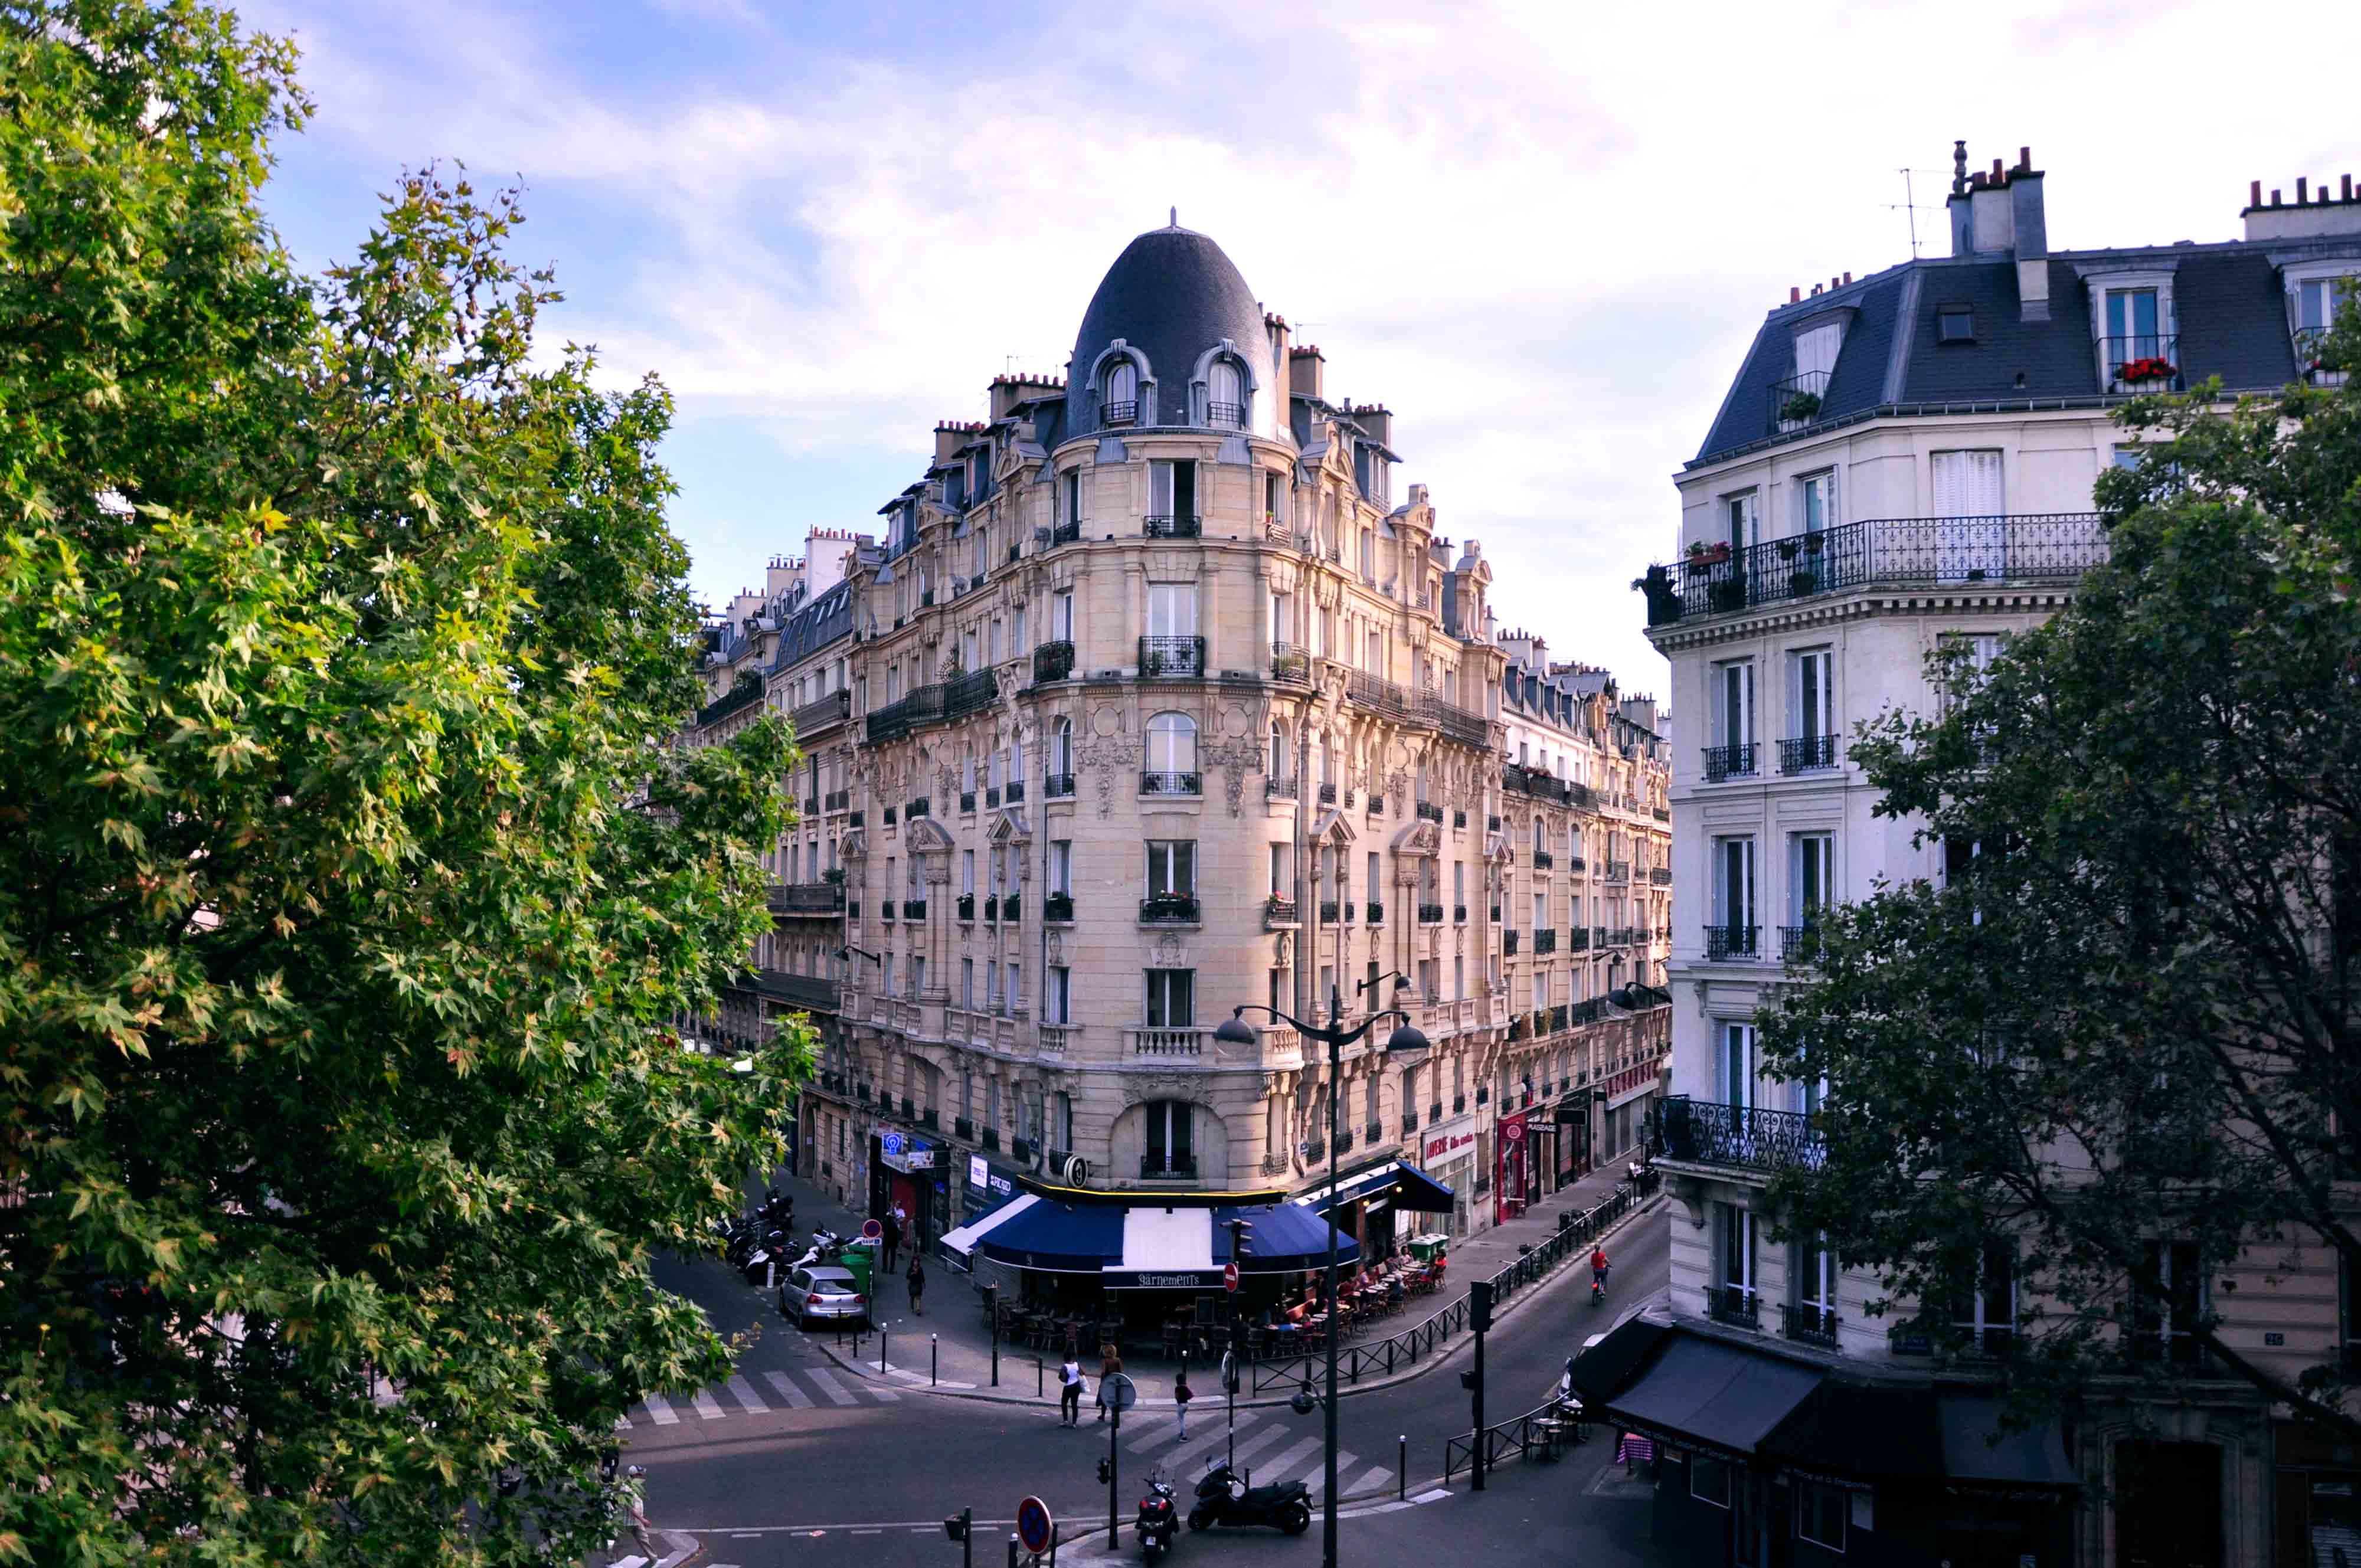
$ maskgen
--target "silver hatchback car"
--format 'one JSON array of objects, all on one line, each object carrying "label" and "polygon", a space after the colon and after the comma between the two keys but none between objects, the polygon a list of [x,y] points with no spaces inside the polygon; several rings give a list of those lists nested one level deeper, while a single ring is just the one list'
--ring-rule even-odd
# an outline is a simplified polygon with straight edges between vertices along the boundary
[{"label": "silver hatchback car", "polygon": [[779,1287],[780,1312],[802,1328],[816,1320],[860,1320],[865,1326],[869,1306],[851,1271],[840,1266],[823,1266],[793,1269]]}]

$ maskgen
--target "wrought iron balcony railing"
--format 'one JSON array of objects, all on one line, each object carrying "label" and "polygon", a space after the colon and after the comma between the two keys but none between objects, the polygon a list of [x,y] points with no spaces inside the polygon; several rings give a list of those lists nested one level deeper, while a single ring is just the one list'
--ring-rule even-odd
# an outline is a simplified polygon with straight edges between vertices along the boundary
[{"label": "wrought iron balcony railing", "polygon": [[1780,773],[1786,774],[1835,767],[1839,761],[1839,740],[1833,733],[1780,740]]},{"label": "wrought iron balcony railing", "polygon": [[1073,667],[1075,650],[1072,641],[1060,640],[1040,644],[1034,651],[1034,680],[1036,684],[1061,681],[1070,677]]},{"label": "wrought iron balcony railing", "polygon": [[1806,962],[1815,961],[1818,958],[1821,942],[1820,932],[1815,924],[1808,921],[1802,925],[1780,927],[1781,956],[1784,960]]},{"label": "wrought iron balcony railing", "polygon": [[1738,959],[1752,959],[1759,957],[1759,927],[1750,925],[1708,925],[1705,929],[1705,948],[1708,960]]},{"label": "wrought iron balcony railing", "polygon": [[1137,399],[1104,402],[1101,408],[1101,422],[1104,427],[1127,426],[1136,422],[1139,411]]},{"label": "wrought iron balcony railing", "polygon": [[2177,333],[2151,333],[2101,338],[2098,342],[2108,393],[2182,389]]},{"label": "wrought iron balcony railing", "polygon": [[1194,923],[1200,919],[1199,899],[1193,894],[1164,894],[1151,895],[1142,900],[1139,908],[1139,922],[1146,925]]},{"label": "wrought iron balcony railing", "polygon": [[1053,799],[1071,797],[1075,794],[1075,775],[1071,773],[1057,773],[1045,775],[1045,797]]},{"label": "wrought iron balcony railing", "polygon": [[1552,852],[1544,850],[1535,849],[1530,852],[1532,864],[1535,869],[1546,870],[1554,866],[1554,858]]},{"label": "wrought iron balcony railing", "polygon": [[1274,642],[1271,647],[1272,673],[1274,679],[1293,684],[1308,684],[1312,677],[1311,656],[1307,651],[1285,642]]},{"label": "wrought iron balcony railing", "polygon": [[1270,799],[1280,799],[1292,800],[1298,797],[1298,781],[1290,776],[1268,775],[1266,781],[1266,798]]},{"label": "wrought iron balcony railing", "polygon": [[1143,532],[1147,538],[1177,539],[1194,539],[1200,537],[1202,526],[1200,518],[1191,514],[1150,514],[1143,517]]},{"label": "wrought iron balcony railing", "polygon": [[1145,771],[1140,775],[1140,795],[1168,795],[1194,796],[1201,794],[1201,775],[1195,773]]},{"label": "wrought iron balcony railing", "polygon": [[1707,1286],[1705,1292],[1708,1318],[1714,1321],[1760,1332],[1759,1296],[1752,1288],[1740,1286]]},{"label": "wrought iron balcony railing", "polygon": [[1826,1160],[1827,1140],[1807,1113],[1757,1109],[1673,1095],[1662,1107],[1662,1135],[1665,1157],[1686,1162],[1755,1169],[1817,1168]]},{"label": "wrought iron balcony railing", "polygon": [[1418,906],[1417,917],[1421,924],[1431,925],[1440,925],[1444,920],[1444,906],[1439,904],[1422,903]]},{"label": "wrought iron balcony railing", "polygon": [[1273,894],[1267,899],[1264,912],[1267,925],[1292,925],[1299,922],[1300,913],[1296,900]]},{"label": "wrought iron balcony railing", "polygon": [[1081,525],[1079,521],[1070,521],[1058,523],[1052,526],[1050,543],[1051,546],[1078,542],[1081,536]]},{"label": "wrought iron balcony railing", "polygon": [[975,916],[975,896],[972,892],[959,894],[955,901],[955,914],[957,918],[962,921],[972,921]]},{"label": "wrought iron balcony railing", "polygon": [[1554,928],[1536,930],[1533,938],[1533,952],[1537,955],[1554,954],[1557,949],[1558,932]]},{"label": "wrought iron balcony railing", "polygon": [[1518,930],[1511,928],[1503,931],[1503,942],[1504,953],[1509,956],[1518,955],[1521,938],[1521,934]]},{"label": "wrought iron balcony railing", "polygon": [[1781,1304],[1782,1331],[1784,1338],[1832,1349],[1839,1347],[1839,1316],[1831,1308],[1815,1303]]},{"label": "wrought iron balcony railing", "polygon": [[1044,920],[1054,923],[1071,923],[1075,919],[1072,895],[1069,893],[1054,892],[1046,895],[1044,903]]},{"label": "wrought iron balcony railing", "polygon": [[1385,907],[1382,902],[1371,901],[1365,905],[1365,916],[1367,923],[1373,925],[1383,923],[1385,916]]},{"label": "wrought iron balcony railing", "polygon": [[1139,1173],[1143,1179],[1194,1178],[1197,1167],[1194,1156],[1188,1154],[1150,1154],[1142,1156]]},{"label": "wrought iron balcony railing", "polygon": [[1734,778],[1751,777],[1757,773],[1758,744],[1753,742],[1703,748],[1704,775],[1707,782],[1720,782]]},{"label": "wrought iron balcony railing", "polygon": [[2106,536],[2101,513],[2086,512],[1869,520],[1735,549],[1719,545],[1686,560],[1653,566],[1643,580],[1651,627],[1876,584],[2001,582],[2073,582],[2106,557]]},{"label": "wrought iron balcony railing", "polygon": [[1234,429],[1243,428],[1246,418],[1246,407],[1241,403],[1211,400],[1207,404],[1207,423],[1217,428]]},{"label": "wrought iron balcony railing", "polygon": [[1138,641],[1138,670],[1143,676],[1197,676],[1205,673],[1204,639],[1201,636],[1143,636]]},{"label": "wrought iron balcony railing", "polygon": [[1431,821],[1439,825],[1444,819],[1443,809],[1439,804],[1426,801],[1417,801],[1414,806],[1414,816],[1420,819]]}]

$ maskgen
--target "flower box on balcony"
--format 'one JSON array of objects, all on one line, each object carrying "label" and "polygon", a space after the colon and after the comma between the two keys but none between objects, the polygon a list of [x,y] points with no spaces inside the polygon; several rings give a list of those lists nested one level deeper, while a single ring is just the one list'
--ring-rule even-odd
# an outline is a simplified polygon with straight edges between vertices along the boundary
[{"label": "flower box on balcony", "polygon": [[1817,417],[1824,404],[1819,394],[1808,391],[1800,391],[1787,395],[1780,404],[1778,418],[1783,428],[1797,427]]},{"label": "flower box on balcony", "polygon": [[1701,575],[1714,566],[1726,563],[1730,557],[1730,546],[1726,543],[1708,544],[1698,543],[1691,545],[1685,558],[1685,565],[1691,576]]},{"label": "flower box on balcony", "polygon": [[2164,389],[2177,374],[2177,367],[2162,356],[2150,356],[2125,361],[2116,374],[2127,390],[2159,390]]}]

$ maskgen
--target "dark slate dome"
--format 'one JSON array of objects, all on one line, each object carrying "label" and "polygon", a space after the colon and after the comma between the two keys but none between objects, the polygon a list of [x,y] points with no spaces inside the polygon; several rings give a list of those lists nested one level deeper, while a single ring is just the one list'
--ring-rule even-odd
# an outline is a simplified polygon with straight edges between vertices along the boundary
[{"label": "dark slate dome", "polygon": [[1235,345],[1251,387],[1247,400],[1257,406],[1256,426],[1264,424],[1270,359],[1261,308],[1239,271],[1213,239],[1192,231],[1170,226],[1140,235],[1126,247],[1102,280],[1085,313],[1070,364],[1068,409],[1072,432],[1084,433],[1100,429],[1098,389],[1093,373],[1102,355],[1118,338],[1147,359],[1146,378],[1154,381],[1154,407],[1148,407],[1144,387],[1137,423],[1181,426],[1191,423],[1191,383],[1202,357],[1226,339]]}]

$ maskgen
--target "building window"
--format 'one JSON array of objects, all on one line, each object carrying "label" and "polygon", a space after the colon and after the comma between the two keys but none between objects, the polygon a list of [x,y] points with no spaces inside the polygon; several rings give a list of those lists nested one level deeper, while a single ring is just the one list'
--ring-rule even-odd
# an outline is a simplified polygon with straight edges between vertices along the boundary
[{"label": "building window", "polygon": [[[1935,515],[1940,518],[1997,518],[2005,512],[2003,454],[1998,450],[1962,450],[1930,454],[1931,493]],[[1961,535],[1962,542],[1972,548],[1978,542],[1972,534]],[[1996,547],[2000,541],[1996,533],[1990,543]]]},{"label": "building window", "polygon": [[2103,316],[2107,374],[2111,379],[2118,378],[2125,365],[2147,359],[2170,360],[2173,356],[2167,340],[2168,330],[2160,291],[2155,288],[2112,289],[2105,292]]},{"label": "building window", "polygon": [[1149,516],[1153,533],[1155,519],[1172,526],[1168,532],[1176,531],[1182,525],[1193,525],[1197,515],[1195,480],[1197,465],[1191,461],[1156,461],[1149,462]]},{"label": "building window", "polygon": [[1194,584],[1151,583],[1148,587],[1148,635],[1153,638],[1193,637],[1198,630],[1197,590]]},{"label": "building window", "polygon": [[1146,971],[1146,1025],[1151,1028],[1181,1028],[1193,1026],[1193,969],[1153,969]]},{"label": "building window", "polygon": [[1828,833],[1804,833],[1790,835],[1788,924],[1793,937],[1800,938],[1816,927],[1820,914],[1833,900],[1833,835]]},{"label": "building window", "polygon": [[1207,394],[1208,401],[1206,422],[1218,428],[1241,428],[1246,422],[1246,400],[1244,377],[1237,363],[1224,356],[1216,356],[1210,366]]},{"label": "building window", "polygon": [[1174,774],[1194,774],[1197,771],[1196,750],[1197,726],[1188,715],[1167,711],[1151,718],[1147,731],[1147,768],[1151,773]]},{"label": "building window", "polygon": [[962,850],[962,876],[961,890],[963,894],[972,895],[976,890],[975,872],[975,851],[972,849]]},{"label": "building window", "polygon": [[1283,898],[1292,897],[1291,843],[1275,842],[1268,846],[1268,893]]},{"label": "building window", "polygon": [[1182,1101],[1155,1101],[1144,1106],[1144,1137],[1143,1175],[1191,1176],[1194,1174],[1192,1105]]},{"label": "building window", "polygon": [[1689,1458],[1691,1495],[1697,1500],[1725,1509],[1731,1508],[1732,1482],[1730,1466],[1722,1460],[1697,1453]]},{"label": "building window", "polygon": [[1071,969],[1066,966],[1051,966],[1045,970],[1042,1023],[1053,1025],[1064,1025],[1071,1020]]},{"label": "building window", "polygon": [[1972,308],[1965,304],[1948,304],[1937,307],[1937,342],[1941,345],[1971,343],[1974,339]]},{"label": "building window", "polygon": [[1750,836],[1714,839],[1712,871],[1715,925],[1708,931],[1707,954],[1708,959],[1753,958],[1757,952],[1755,839]]},{"label": "building window", "polygon": [[1071,590],[1063,590],[1053,595],[1051,601],[1050,641],[1072,641],[1074,635],[1074,598]]},{"label": "building window", "polygon": [[961,1007],[971,1010],[974,1007],[974,966],[972,959],[961,959]]},{"label": "building window", "polygon": [[1052,728],[1049,773],[1062,777],[1071,777],[1073,772],[1072,726],[1071,719],[1060,718]]},{"label": "building window", "polygon": [[1733,551],[1741,551],[1757,543],[1756,492],[1749,491],[1723,498],[1725,539]]},{"label": "building window", "polygon": [[1746,1109],[1754,1103],[1756,1078],[1756,1034],[1753,1025],[1741,1022],[1725,1022],[1721,1026],[1721,1047],[1718,1069],[1719,1099],[1734,1109]]},{"label": "building window", "polygon": [[1290,761],[1285,729],[1282,724],[1274,720],[1268,728],[1268,756],[1267,769],[1268,776],[1275,780],[1288,778],[1291,771],[1289,764]]},{"label": "building window", "polygon": [[1118,359],[1108,367],[1102,402],[1103,424],[1127,424],[1135,422],[1138,416],[1138,379],[1136,367],[1127,359]]},{"label": "building window", "polygon": [[1796,1505],[1796,1533],[1800,1539],[1838,1552],[1846,1552],[1846,1535],[1850,1508],[1850,1493],[1844,1488],[1820,1482],[1798,1479],[1795,1483]]},{"label": "building window", "polygon": [[1049,846],[1048,867],[1048,893],[1071,895],[1071,880],[1072,842],[1069,840],[1052,840]]},{"label": "building window", "polygon": [[1080,503],[1080,468],[1068,469],[1061,475],[1059,494],[1059,522],[1079,527],[1082,521]]},{"label": "building window", "polygon": [[1751,1306],[1757,1286],[1758,1219],[1752,1212],[1731,1203],[1714,1203],[1714,1281],[1741,1304]]},{"label": "building window", "polygon": [[1194,878],[1196,844],[1193,840],[1151,840],[1147,843],[1147,895],[1151,898],[1193,895],[1196,891]]},{"label": "building window", "polygon": [[2016,1273],[2014,1245],[2004,1239],[1986,1242],[1974,1258],[1952,1269],[1949,1288],[1953,1327],[1974,1348],[1995,1354],[2007,1348],[2015,1334],[2016,1305]]},{"label": "building window", "polygon": [[2187,1367],[2200,1365],[2202,1350],[2194,1332],[2208,1309],[2210,1294],[2196,1243],[2183,1241],[2148,1241],[2144,1247],[2144,1263],[2160,1288],[2160,1294],[2143,1288],[2135,1289],[2129,1350],[2134,1359]]},{"label": "building window", "polygon": [[1753,660],[1741,660],[1712,665],[1708,675],[1713,744],[1707,749],[1705,776],[1708,782],[1752,775],[1757,770],[1755,752],[1755,686]]},{"label": "building window", "polygon": [[1820,532],[1834,525],[1836,477],[1833,469],[1800,477],[1796,482],[1798,532],[1806,534]]}]

